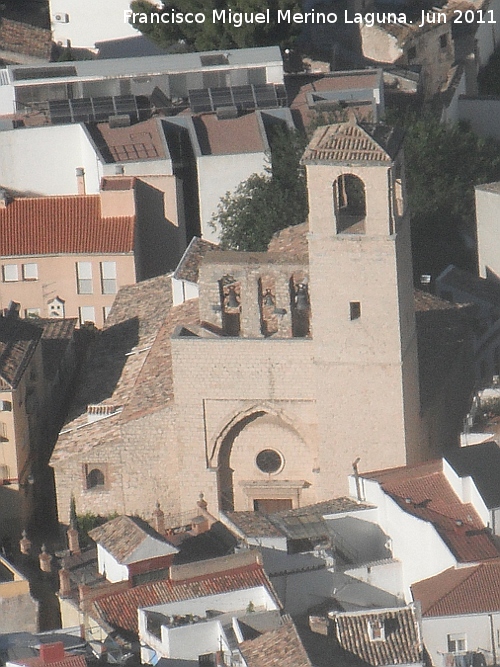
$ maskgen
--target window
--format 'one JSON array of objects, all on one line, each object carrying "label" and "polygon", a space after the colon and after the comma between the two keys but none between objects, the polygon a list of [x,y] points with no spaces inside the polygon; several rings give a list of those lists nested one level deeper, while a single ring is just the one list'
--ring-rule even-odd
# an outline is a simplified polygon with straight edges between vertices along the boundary
[{"label": "window", "polygon": [[92,277],[92,266],[91,262],[76,262],[77,278],[77,290],[78,294],[93,294]]},{"label": "window", "polygon": [[371,641],[385,641],[385,626],[383,620],[375,620],[373,621],[368,621],[368,631],[369,637]]},{"label": "window", "polygon": [[0,411],[12,411],[12,405],[11,401],[4,400],[0,400]]},{"label": "window", "polygon": [[466,652],[467,648],[466,635],[462,633],[460,634],[451,634],[447,636],[448,652],[455,653]]},{"label": "window", "polygon": [[355,320],[360,318],[361,314],[361,306],[360,302],[354,301],[356,302],[350,302],[350,321]]},{"label": "window", "polygon": [[95,308],[92,306],[84,306],[79,308],[79,312],[80,324],[83,324],[87,322],[91,322],[95,323]]},{"label": "window", "polygon": [[446,48],[448,40],[447,41],[447,36],[448,35],[444,34],[439,37],[440,48],[442,49]]},{"label": "window", "polygon": [[105,486],[106,481],[105,468],[101,463],[100,467],[90,464],[84,465],[85,484],[87,490],[96,489],[100,489],[102,490]]},{"label": "window", "polygon": [[256,456],[256,465],[262,472],[270,474],[276,473],[282,469],[284,463],[283,458],[279,452],[271,449],[264,449]]},{"label": "window", "polygon": [[41,309],[39,308],[28,308],[26,309],[25,310],[25,318],[37,318],[41,316]]},{"label": "window", "polygon": [[8,441],[6,424],[4,422],[0,422],[0,442],[3,442]]},{"label": "window", "polygon": [[116,269],[116,262],[107,261],[109,262],[101,262],[101,278],[102,294],[114,294],[117,292]]},{"label": "window", "polygon": [[18,268],[17,264],[4,264],[3,267],[3,278],[4,282],[13,282],[18,281]]},{"label": "window", "polygon": [[38,267],[37,263],[29,263],[27,264],[23,264],[23,280],[27,281],[32,280],[38,280]]}]

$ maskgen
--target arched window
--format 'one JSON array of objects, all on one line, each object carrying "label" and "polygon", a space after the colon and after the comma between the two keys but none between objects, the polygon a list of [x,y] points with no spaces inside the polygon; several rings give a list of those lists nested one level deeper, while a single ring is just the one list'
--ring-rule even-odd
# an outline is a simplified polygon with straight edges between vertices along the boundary
[{"label": "arched window", "polygon": [[336,220],[336,230],[338,234],[344,233],[349,234],[365,234],[366,203],[365,188],[363,181],[358,177],[352,174],[341,174],[333,185],[333,198],[334,212]]},{"label": "arched window", "polygon": [[88,473],[86,477],[87,489],[93,489],[99,487],[105,487],[105,476],[103,472],[98,468],[92,468]]}]

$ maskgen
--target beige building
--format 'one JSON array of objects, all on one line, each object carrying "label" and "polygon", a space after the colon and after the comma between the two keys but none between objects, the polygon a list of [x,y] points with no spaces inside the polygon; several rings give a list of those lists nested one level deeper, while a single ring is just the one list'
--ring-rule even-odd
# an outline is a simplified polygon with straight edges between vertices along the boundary
[{"label": "beige building", "polygon": [[[427,338],[418,351],[425,377],[419,371],[408,214],[406,210],[402,136],[388,127],[345,123],[317,129],[305,153],[310,205],[309,223],[282,231],[265,253],[222,252],[192,243],[176,272],[176,279],[198,284],[199,296],[173,307],[167,275],[120,291],[105,328],[90,356],[68,419],[52,456],[61,519],[67,522],[71,495],[75,497],[78,511],[137,513],[149,518],[158,500],[166,512],[184,513],[201,490],[211,510],[274,510],[300,506],[344,494],[353,463],[366,470],[413,463],[437,456],[441,448],[456,442],[465,405],[450,407],[448,374],[465,370],[462,354],[466,346],[463,331],[438,328],[440,341],[432,337],[427,318]],[[439,382],[436,373],[444,369],[426,352],[439,353],[446,343],[460,365],[451,360]],[[425,300],[425,311],[432,314],[441,304]]]}]

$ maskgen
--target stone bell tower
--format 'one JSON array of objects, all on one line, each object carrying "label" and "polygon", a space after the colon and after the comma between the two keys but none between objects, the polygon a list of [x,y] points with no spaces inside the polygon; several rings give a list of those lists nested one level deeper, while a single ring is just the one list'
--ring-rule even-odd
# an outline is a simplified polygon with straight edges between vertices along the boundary
[{"label": "stone bell tower", "polygon": [[344,492],[346,475],[352,473],[352,463],[359,458],[361,471],[402,465],[420,460],[420,410],[416,330],[414,306],[409,219],[405,204],[404,170],[401,133],[387,126],[363,125],[352,121],[317,129],[305,153],[302,162],[306,166],[310,209],[309,224],[310,298],[311,302],[319,430],[319,495],[327,497]]}]

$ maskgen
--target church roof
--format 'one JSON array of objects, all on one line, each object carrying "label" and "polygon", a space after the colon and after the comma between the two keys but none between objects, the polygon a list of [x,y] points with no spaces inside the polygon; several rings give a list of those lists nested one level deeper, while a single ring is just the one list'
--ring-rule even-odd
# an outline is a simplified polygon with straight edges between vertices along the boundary
[{"label": "church roof", "polygon": [[363,163],[391,163],[395,158],[401,147],[403,136],[403,132],[397,128],[393,128],[382,124],[375,124],[359,123],[350,121],[348,122],[317,128],[302,158],[302,164],[317,164],[337,162]]}]

